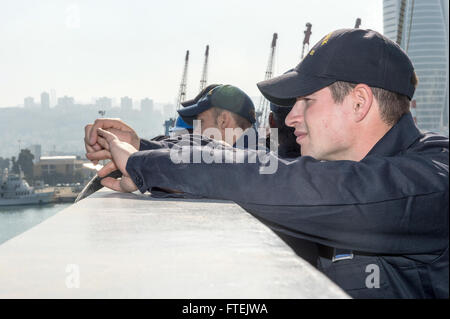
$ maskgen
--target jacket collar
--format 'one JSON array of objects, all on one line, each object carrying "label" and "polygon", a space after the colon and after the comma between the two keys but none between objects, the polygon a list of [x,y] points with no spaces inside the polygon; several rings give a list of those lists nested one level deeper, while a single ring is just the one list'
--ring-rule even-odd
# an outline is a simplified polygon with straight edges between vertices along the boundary
[{"label": "jacket collar", "polygon": [[385,156],[391,156],[396,154],[407,149],[411,145],[419,138],[423,135],[422,134],[417,127],[410,112],[404,114],[396,124],[379,140],[366,156],[372,155]]},{"label": "jacket collar", "polygon": [[[253,125],[244,131],[242,135],[238,138],[233,146],[234,148],[245,149],[258,149],[257,145],[259,140],[258,132]],[[252,133],[251,135],[250,131],[254,131],[253,135]],[[248,134],[251,138],[246,137]]]}]

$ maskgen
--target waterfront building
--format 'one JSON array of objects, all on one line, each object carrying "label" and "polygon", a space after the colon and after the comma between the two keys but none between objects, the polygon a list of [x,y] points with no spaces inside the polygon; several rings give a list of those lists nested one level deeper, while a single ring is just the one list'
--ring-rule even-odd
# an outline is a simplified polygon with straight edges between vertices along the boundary
[{"label": "waterfront building", "polygon": [[77,156],[41,156],[39,161],[33,166],[33,171],[34,179],[42,180],[50,184],[53,182],[73,182],[90,179],[95,174],[95,170],[92,169],[90,161],[77,158]]}]

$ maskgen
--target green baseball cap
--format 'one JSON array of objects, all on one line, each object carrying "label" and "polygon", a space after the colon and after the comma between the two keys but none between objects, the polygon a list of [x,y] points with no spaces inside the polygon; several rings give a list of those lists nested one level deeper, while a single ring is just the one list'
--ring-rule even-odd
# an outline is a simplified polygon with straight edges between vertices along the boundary
[{"label": "green baseball cap", "polygon": [[243,90],[231,85],[220,85],[215,87],[208,92],[195,104],[180,109],[177,111],[186,123],[192,125],[193,121],[197,115],[213,107],[224,109],[239,115],[248,120],[252,124],[256,123],[255,114],[255,108],[253,103],[249,96]]}]

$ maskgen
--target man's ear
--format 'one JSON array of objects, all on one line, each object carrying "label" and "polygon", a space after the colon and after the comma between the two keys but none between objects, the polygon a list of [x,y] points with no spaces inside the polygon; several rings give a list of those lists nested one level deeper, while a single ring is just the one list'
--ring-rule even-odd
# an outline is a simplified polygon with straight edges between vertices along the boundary
[{"label": "man's ear", "polygon": [[352,113],[355,121],[358,122],[362,121],[365,118],[373,104],[373,94],[371,89],[368,85],[364,84],[358,84],[353,90],[351,95],[352,99]]},{"label": "man's ear", "polygon": [[277,125],[273,117],[274,116],[273,112],[270,112],[269,115],[269,126],[272,128],[277,128]]},{"label": "man's ear", "polygon": [[232,115],[229,111],[224,111],[218,116],[217,120],[218,126],[221,129],[230,128],[234,128],[234,119]]}]

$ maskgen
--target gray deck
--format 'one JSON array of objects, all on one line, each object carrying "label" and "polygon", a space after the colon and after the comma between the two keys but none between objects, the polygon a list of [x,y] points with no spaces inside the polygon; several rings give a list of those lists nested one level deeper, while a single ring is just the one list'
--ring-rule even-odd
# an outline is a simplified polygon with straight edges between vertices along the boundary
[{"label": "gray deck", "polygon": [[216,201],[150,199],[148,195],[134,194],[121,194],[108,191],[101,191],[75,204],[26,232],[0,245],[0,298],[348,298],[346,294],[323,275],[300,258],[264,225],[233,203]]}]

